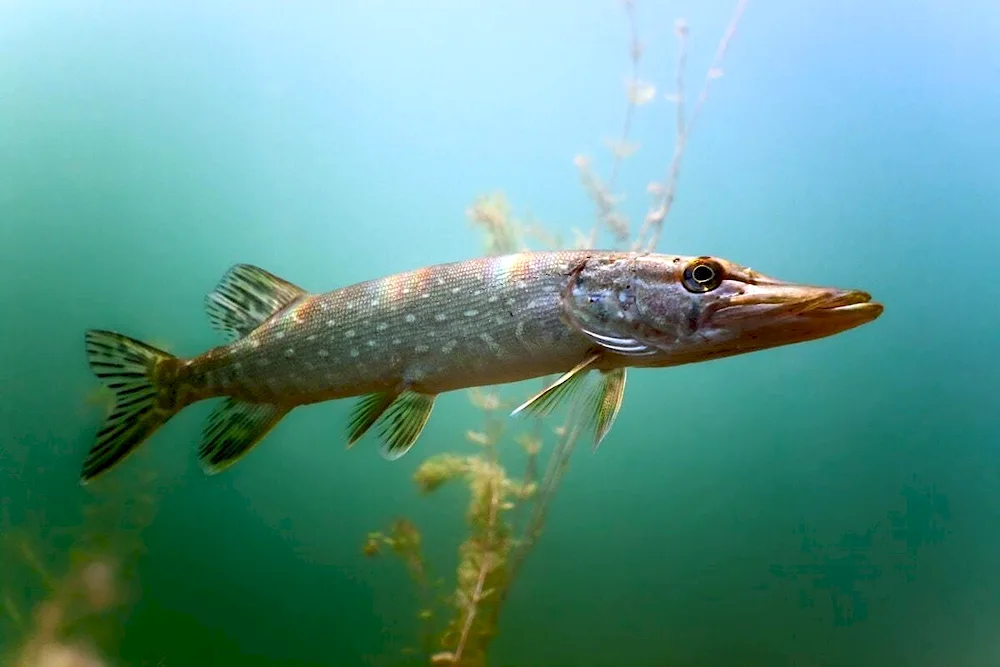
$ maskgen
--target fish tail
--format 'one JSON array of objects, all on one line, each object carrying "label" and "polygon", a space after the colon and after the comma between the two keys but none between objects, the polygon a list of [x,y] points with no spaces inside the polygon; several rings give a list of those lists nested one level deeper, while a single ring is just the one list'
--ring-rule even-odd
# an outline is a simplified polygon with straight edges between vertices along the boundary
[{"label": "fish tail", "polygon": [[187,404],[178,399],[178,374],[183,362],[173,355],[139,341],[111,331],[89,330],[85,336],[87,358],[92,371],[115,394],[115,406],[98,432],[95,443],[86,457],[81,473],[81,484],[85,484],[119,464],[158,429]]}]

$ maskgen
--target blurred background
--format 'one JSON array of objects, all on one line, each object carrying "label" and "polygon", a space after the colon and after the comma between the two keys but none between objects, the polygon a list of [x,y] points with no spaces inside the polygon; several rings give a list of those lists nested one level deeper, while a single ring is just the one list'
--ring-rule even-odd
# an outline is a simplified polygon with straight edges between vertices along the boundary
[{"label": "blurred background", "polygon": [[[483,424],[483,406],[462,392],[442,396],[417,447],[399,462],[382,461],[370,440],[344,451],[349,399],[294,411],[250,456],[221,476],[203,477],[194,454],[211,403],[190,407],[98,486],[80,487],[78,472],[109,403],[84,361],[83,330],[106,327],[190,356],[219,343],[203,312],[203,298],[233,263],[252,262],[313,292],[485,252],[483,232],[468,215],[479,196],[503,193],[508,217],[558,233],[566,246],[595,225],[595,209],[573,160],[581,155],[606,180],[630,97],[630,8],[614,0],[362,2],[147,2],[3,0],[0,4],[0,464],[3,531],[1,651],[16,665],[419,665],[430,659],[419,640],[423,604],[405,563],[364,552],[368,532],[418,525],[428,575],[455,589],[459,544],[469,535],[468,489],[453,484],[428,497],[411,478],[434,453],[480,451],[465,435]],[[633,371],[617,425],[596,454],[582,444],[550,504],[544,531],[508,591],[487,654],[491,665],[1000,666],[1000,428],[998,422],[1000,284],[994,276],[999,247],[1000,7],[990,1],[749,2],[691,135],[658,251],[721,256],[787,280],[866,289],[887,306],[878,322],[830,339],[677,369]],[[626,140],[638,149],[621,163],[613,189],[634,234],[650,204],[649,183],[665,182],[676,136],[677,18],[689,27],[685,100],[692,109],[737,1],[635,0],[642,96]],[[520,477],[524,454],[511,431],[494,447]],[[553,450],[553,421],[540,456]],[[454,653],[454,636],[433,650]]]}]

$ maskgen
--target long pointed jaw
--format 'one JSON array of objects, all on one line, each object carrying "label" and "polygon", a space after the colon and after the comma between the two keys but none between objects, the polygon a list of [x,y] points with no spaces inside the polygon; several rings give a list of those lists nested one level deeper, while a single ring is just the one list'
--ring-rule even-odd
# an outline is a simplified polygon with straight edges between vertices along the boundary
[{"label": "long pointed jaw", "polygon": [[713,328],[727,330],[734,338],[740,351],[769,348],[828,337],[868,323],[879,317],[884,309],[883,305],[871,300],[871,295],[865,291],[793,284],[747,272],[742,278],[739,291],[720,301],[710,316]]},{"label": "long pointed jaw", "polygon": [[564,295],[566,321],[594,344],[614,354],[629,358],[629,364],[660,367],[691,363],[824,338],[869,323],[880,316],[884,308],[865,291],[798,284],[778,280],[720,258],[703,256],[642,255],[597,261],[580,269]]}]

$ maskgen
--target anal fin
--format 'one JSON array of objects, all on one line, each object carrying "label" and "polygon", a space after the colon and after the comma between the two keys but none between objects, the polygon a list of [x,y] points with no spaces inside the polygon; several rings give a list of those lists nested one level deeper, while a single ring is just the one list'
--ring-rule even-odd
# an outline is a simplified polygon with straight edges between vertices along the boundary
[{"label": "anal fin", "polygon": [[203,470],[208,474],[216,474],[235,463],[244,456],[289,412],[289,408],[262,403],[252,403],[229,398],[213,410],[206,425],[198,454]]},{"label": "anal fin", "polygon": [[425,426],[432,411],[436,396],[405,390],[399,391],[392,391],[370,394],[361,398],[353,409],[349,424],[348,439],[348,446],[352,445],[373,426],[378,427],[380,438],[380,455],[389,460],[394,460],[403,456],[415,443]]},{"label": "anal fin", "polygon": [[206,298],[206,310],[212,326],[229,340],[235,340],[248,334],[276,313],[307,294],[305,290],[256,266],[245,264],[237,264],[229,269],[216,287]]}]

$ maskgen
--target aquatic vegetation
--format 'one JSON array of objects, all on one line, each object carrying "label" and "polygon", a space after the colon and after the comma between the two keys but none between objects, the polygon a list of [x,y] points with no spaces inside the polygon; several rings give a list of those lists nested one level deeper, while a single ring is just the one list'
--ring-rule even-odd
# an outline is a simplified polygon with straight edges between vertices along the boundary
[{"label": "aquatic vegetation", "polygon": [[[512,479],[499,460],[498,446],[505,432],[502,409],[509,407],[496,395],[482,390],[471,390],[470,397],[486,416],[483,430],[466,432],[466,441],[479,450],[472,454],[441,453],[424,460],[414,474],[414,481],[422,493],[431,494],[450,482],[461,481],[469,488],[469,502],[466,512],[467,536],[458,548],[459,559],[455,575],[455,589],[446,596],[433,595],[428,589],[426,565],[420,551],[420,535],[415,526],[404,518],[396,520],[387,534],[370,533],[362,550],[371,557],[381,554],[381,545],[386,545],[407,563],[412,578],[420,588],[425,605],[418,615],[425,622],[424,643],[433,664],[485,665],[487,645],[495,635],[501,606],[507,592],[516,561],[513,557],[519,546],[527,543],[525,536],[517,534],[510,516],[518,507],[534,498],[538,488],[534,480],[535,461],[542,445],[537,438],[525,434],[519,439],[526,455],[525,472],[520,479]],[[438,617],[438,608],[443,608],[444,626],[435,627],[431,621]]]},{"label": "aquatic vegetation", "polygon": [[651,251],[657,246],[665,220],[675,199],[681,164],[690,134],[706,102],[711,83],[723,76],[723,62],[747,4],[749,0],[738,0],[736,7],[717,49],[690,117],[686,117],[684,75],[689,37],[689,30],[685,21],[677,20],[675,27],[679,48],[676,81],[676,93],[670,97],[676,106],[676,130],[673,154],[665,182],[651,184],[649,188],[653,201],[642,225],[633,242],[632,249]]},{"label": "aquatic vegetation", "polygon": [[[483,428],[465,433],[465,440],[479,449],[473,454],[448,452],[436,454],[423,461],[413,476],[421,492],[430,495],[446,484],[460,480],[470,492],[466,518],[467,534],[458,547],[459,560],[450,593],[433,596],[427,585],[427,566],[421,554],[419,532],[408,520],[398,519],[388,534],[370,533],[363,549],[366,556],[379,556],[383,543],[404,559],[422,592],[424,608],[417,614],[423,624],[424,650],[430,664],[476,666],[487,664],[487,648],[497,633],[501,609],[521,567],[542,534],[550,507],[565,474],[584,422],[574,405],[562,425],[546,432],[542,414],[535,413],[528,429],[509,435],[507,413],[511,406],[496,393],[476,389],[468,390],[472,404],[483,413]],[[629,140],[634,109],[655,100],[657,89],[637,76],[643,50],[639,37],[634,0],[622,1],[630,29],[631,75],[627,82],[626,109],[620,136],[607,144],[612,156],[611,172],[605,181],[596,174],[592,158],[580,155],[574,159],[584,190],[596,207],[596,222],[589,234],[573,229],[575,247],[595,247],[601,231],[608,233],[616,246],[629,243],[632,250],[654,250],[675,197],[680,165],[690,133],[707,98],[710,83],[722,76],[722,62],[748,0],[739,0],[690,117],[686,118],[684,78],[689,33],[685,21],[677,21],[678,56],[675,93],[666,96],[676,107],[676,142],[665,182],[649,186],[652,203],[640,229],[633,236],[626,216],[618,208],[623,198],[612,193],[623,161],[640,148]],[[514,217],[511,206],[501,192],[479,198],[466,212],[471,223],[484,231],[486,254],[503,254],[527,249],[530,238],[548,248],[561,246],[561,239],[535,223],[529,225]],[[524,470],[519,478],[512,478],[500,460],[501,451],[509,457],[514,442],[521,448]],[[547,438],[555,437],[543,473],[539,479],[539,458]],[[445,611],[442,622],[434,623],[438,606]]]},{"label": "aquatic vegetation", "polygon": [[92,494],[83,508],[78,527],[68,528],[53,526],[42,516],[35,516],[34,521],[20,520],[16,529],[9,515],[4,517],[4,527],[0,542],[0,631],[8,655],[1,656],[2,664],[25,667],[104,667],[119,636],[123,619],[136,595],[136,567],[144,549],[141,532],[154,520],[157,503],[154,492],[156,476],[151,466],[144,466],[133,475],[103,484],[99,494]]}]

